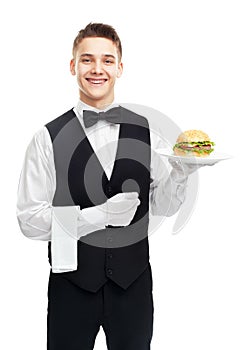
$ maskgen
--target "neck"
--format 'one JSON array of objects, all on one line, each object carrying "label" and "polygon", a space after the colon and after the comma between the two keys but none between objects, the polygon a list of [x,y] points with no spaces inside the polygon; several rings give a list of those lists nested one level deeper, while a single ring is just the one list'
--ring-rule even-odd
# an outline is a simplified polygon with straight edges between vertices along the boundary
[{"label": "neck", "polygon": [[114,99],[114,95],[110,100],[94,100],[85,98],[80,96],[80,100],[84,103],[88,105],[97,109],[101,109],[101,110],[106,108],[113,103]]}]

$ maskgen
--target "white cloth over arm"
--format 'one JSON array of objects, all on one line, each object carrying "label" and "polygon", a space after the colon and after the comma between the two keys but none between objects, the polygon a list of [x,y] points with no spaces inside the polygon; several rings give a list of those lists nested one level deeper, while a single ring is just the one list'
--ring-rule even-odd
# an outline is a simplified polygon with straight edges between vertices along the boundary
[{"label": "white cloth over arm", "polygon": [[52,271],[58,273],[63,272],[72,271],[77,269],[77,221],[80,209],[80,206],[71,206],[69,207],[66,206],[62,207],[53,207],[52,224],[52,243],[51,247],[52,265]]}]

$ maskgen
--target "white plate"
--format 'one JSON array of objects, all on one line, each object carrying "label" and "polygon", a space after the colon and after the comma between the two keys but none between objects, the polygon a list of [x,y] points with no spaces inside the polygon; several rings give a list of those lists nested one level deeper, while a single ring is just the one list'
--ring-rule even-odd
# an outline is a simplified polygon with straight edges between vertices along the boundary
[{"label": "white plate", "polygon": [[160,151],[158,152],[160,155],[168,157],[170,159],[175,160],[179,160],[184,163],[189,164],[195,164],[212,165],[220,161],[232,158],[232,156],[227,154],[221,153],[211,153],[210,156],[206,157],[201,157],[187,156],[189,157],[179,156],[175,155],[171,152],[164,150],[165,151]]}]

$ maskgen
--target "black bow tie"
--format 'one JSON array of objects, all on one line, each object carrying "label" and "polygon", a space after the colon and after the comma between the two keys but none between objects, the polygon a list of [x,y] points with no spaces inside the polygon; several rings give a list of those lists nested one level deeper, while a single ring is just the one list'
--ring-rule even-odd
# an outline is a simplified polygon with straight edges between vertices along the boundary
[{"label": "black bow tie", "polygon": [[111,123],[119,123],[121,122],[121,118],[120,107],[115,107],[105,112],[99,112],[99,113],[89,110],[84,110],[83,112],[83,116],[84,124],[86,128],[93,126],[95,124],[100,120],[105,120]]}]

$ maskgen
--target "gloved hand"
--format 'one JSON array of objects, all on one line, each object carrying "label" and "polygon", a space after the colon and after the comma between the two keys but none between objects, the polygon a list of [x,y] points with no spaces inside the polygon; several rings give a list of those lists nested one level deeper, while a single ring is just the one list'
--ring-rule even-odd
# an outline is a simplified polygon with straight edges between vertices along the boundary
[{"label": "gloved hand", "polygon": [[110,198],[104,203],[100,205],[88,208],[83,209],[80,213],[80,220],[84,221],[85,220],[92,225],[96,226],[101,228],[108,225],[117,226],[125,226],[129,225],[133,218],[136,212],[137,208],[140,203],[137,192],[127,192],[123,193],[119,193],[114,196]]},{"label": "gloved hand", "polygon": [[202,167],[206,165],[207,164],[189,163],[191,164],[187,163],[181,161],[181,159],[177,160],[169,159],[169,162],[173,168],[171,172],[171,178],[176,182],[181,182],[185,181],[188,177],[188,176]]},{"label": "gloved hand", "polygon": [[102,204],[101,209],[106,211],[107,215],[107,220],[105,224],[115,226],[125,226],[129,225],[133,218],[136,212],[137,208],[140,203],[137,192],[128,192],[124,193],[119,193],[107,200],[105,204]]}]

